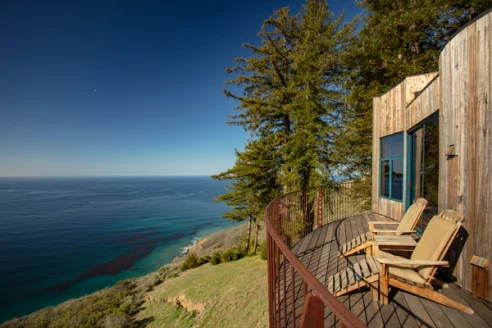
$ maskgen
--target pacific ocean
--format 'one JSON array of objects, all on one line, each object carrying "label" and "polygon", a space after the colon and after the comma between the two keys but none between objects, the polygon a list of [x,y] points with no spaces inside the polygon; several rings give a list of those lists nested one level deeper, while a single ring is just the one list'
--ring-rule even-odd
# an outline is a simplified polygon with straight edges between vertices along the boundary
[{"label": "pacific ocean", "polygon": [[55,305],[69,299],[82,296],[111,285],[120,280],[144,275],[156,270],[168,263],[197,239],[214,232],[238,224],[219,217],[228,209],[224,204],[214,202],[215,196],[226,193],[226,183],[202,177],[123,177],[31,178],[0,178],[0,322],[30,313],[47,306]]}]

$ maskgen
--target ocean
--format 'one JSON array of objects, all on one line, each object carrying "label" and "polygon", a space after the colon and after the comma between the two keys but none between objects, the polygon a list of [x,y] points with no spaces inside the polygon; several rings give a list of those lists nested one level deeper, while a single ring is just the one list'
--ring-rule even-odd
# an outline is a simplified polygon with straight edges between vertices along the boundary
[{"label": "ocean", "polygon": [[44,307],[58,304],[69,299],[82,296],[112,285],[119,280],[145,275],[158,269],[183,252],[198,239],[212,233],[239,224],[219,217],[228,209],[224,204],[214,202],[215,196],[225,193],[226,182],[214,181],[208,177],[127,177],[61,178],[0,178],[0,322],[35,311]]}]

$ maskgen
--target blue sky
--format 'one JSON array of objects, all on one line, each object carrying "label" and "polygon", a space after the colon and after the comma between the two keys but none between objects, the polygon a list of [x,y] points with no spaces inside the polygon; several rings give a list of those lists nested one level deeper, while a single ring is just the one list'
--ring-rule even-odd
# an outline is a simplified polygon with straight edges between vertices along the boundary
[{"label": "blue sky", "polygon": [[[226,125],[227,116],[233,113],[234,102],[225,98],[221,92],[226,78],[225,68],[231,65],[231,58],[250,55],[240,44],[258,42],[256,35],[263,21],[276,9],[288,5],[297,13],[304,1],[143,1],[63,1],[53,2],[2,0],[0,8],[0,176],[171,175],[198,175],[218,173],[232,166],[234,162],[234,148],[242,149],[248,135],[240,128]],[[361,10],[350,1],[330,1],[330,8],[337,14],[344,10],[349,19]]]}]

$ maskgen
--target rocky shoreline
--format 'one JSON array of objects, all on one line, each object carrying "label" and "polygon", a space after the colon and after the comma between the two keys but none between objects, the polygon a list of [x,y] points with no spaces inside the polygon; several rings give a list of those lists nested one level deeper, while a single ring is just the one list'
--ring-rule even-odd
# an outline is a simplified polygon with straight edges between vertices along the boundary
[{"label": "rocky shoreline", "polygon": [[[232,248],[237,247],[242,237],[246,235],[247,229],[247,224],[245,223],[234,227],[225,229],[211,234],[201,239],[197,239],[193,246],[187,247],[186,251],[177,256],[170,264],[180,264],[188,254],[192,252],[196,254],[198,257],[205,256],[210,256],[217,251],[222,251],[228,248]],[[265,238],[265,233],[264,226],[260,224],[259,237],[259,243],[261,244]],[[252,231],[252,235],[254,235],[254,231]]]}]

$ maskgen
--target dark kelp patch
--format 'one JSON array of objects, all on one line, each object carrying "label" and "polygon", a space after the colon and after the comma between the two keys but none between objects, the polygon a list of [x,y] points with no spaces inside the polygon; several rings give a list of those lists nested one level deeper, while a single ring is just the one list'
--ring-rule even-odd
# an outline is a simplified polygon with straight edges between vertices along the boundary
[{"label": "dark kelp patch", "polygon": [[158,245],[183,238],[187,234],[183,232],[164,237],[155,229],[147,228],[146,232],[140,233],[123,234],[123,236],[118,239],[118,242],[129,245],[130,247],[129,251],[125,254],[114,257],[112,260],[103,263],[97,264],[87,271],[80,273],[76,279],[66,281],[57,285],[52,291],[58,293],[65,291],[72,287],[75,284],[91,278],[106,275],[116,275],[124,271],[131,269],[137,260],[147,257]]}]

